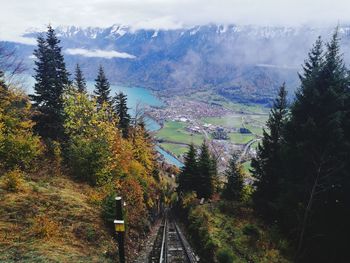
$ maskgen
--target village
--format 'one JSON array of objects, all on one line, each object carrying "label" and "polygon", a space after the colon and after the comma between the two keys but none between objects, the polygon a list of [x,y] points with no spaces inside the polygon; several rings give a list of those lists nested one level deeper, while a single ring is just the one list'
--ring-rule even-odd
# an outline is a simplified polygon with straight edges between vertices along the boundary
[{"label": "village", "polygon": [[[256,135],[255,130],[262,129],[262,125],[258,124],[253,132],[245,125],[249,116],[243,112],[236,112],[230,109],[225,108],[220,105],[176,96],[171,98],[162,98],[166,105],[165,107],[148,107],[146,110],[147,115],[158,122],[162,128],[156,135],[157,140],[161,148],[181,161],[183,161],[183,156],[187,149],[187,145],[192,143],[198,146],[205,139],[216,156],[217,156],[219,169],[227,164],[232,152],[241,152],[241,162],[244,163],[250,160],[252,156],[255,156],[256,152],[255,148],[260,138],[260,133]],[[234,121],[225,123],[223,116],[227,116],[228,121],[232,117]]]}]

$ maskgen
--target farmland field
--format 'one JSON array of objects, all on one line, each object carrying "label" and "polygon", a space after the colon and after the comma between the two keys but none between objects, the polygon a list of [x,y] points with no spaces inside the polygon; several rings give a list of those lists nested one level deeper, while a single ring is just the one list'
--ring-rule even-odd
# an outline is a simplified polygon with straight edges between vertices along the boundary
[{"label": "farmland field", "polygon": [[182,122],[172,121],[168,121],[170,122],[165,122],[164,127],[157,132],[156,137],[159,139],[186,144],[190,144],[192,143],[196,145],[200,145],[203,141],[204,140],[204,136],[200,134],[191,134],[190,132],[186,131],[186,124]]},{"label": "farmland field", "polygon": [[182,145],[169,143],[160,143],[160,146],[164,149],[172,153],[178,157],[187,152],[188,151],[188,147]]},{"label": "farmland field", "polygon": [[228,134],[231,142],[235,144],[245,144],[254,139],[256,137],[252,134],[248,134],[234,133],[230,133]]}]

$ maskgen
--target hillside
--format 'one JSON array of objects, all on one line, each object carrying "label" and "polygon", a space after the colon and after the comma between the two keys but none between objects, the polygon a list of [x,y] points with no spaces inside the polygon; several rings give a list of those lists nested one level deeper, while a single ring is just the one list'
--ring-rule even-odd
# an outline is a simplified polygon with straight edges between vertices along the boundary
[{"label": "hillside", "polygon": [[102,218],[102,210],[96,203],[96,198],[98,191],[85,183],[75,182],[65,176],[59,175],[54,175],[47,170],[42,170],[38,173],[25,176],[18,193],[10,192],[5,190],[3,177],[1,178],[0,199],[0,262],[115,262],[116,246],[111,234]]}]

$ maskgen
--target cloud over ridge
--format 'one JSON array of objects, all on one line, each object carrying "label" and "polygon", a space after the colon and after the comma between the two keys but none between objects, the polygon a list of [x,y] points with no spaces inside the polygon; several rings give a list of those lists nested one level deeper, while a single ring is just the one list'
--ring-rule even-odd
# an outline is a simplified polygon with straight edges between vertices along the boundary
[{"label": "cloud over ridge", "polygon": [[71,55],[78,55],[86,57],[106,58],[107,59],[117,58],[128,59],[132,59],[136,58],[134,55],[123,52],[119,52],[114,50],[105,50],[95,49],[89,50],[91,49],[75,48],[70,48],[65,50],[65,53]]}]

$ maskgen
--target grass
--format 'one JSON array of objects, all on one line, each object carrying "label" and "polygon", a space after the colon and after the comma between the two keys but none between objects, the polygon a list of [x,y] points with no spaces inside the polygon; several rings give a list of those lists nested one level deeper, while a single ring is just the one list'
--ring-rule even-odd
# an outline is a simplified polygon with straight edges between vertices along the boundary
[{"label": "grass", "polygon": [[[189,229],[192,230],[194,235],[197,240],[193,240],[197,243],[210,245],[214,254],[214,258],[218,255],[220,251],[224,250],[231,254],[234,262],[241,263],[249,262],[272,263],[288,263],[292,262],[286,256],[289,252],[288,244],[279,234],[275,229],[269,228],[265,225],[255,216],[254,211],[250,208],[234,202],[219,201],[209,204],[193,207],[189,217],[190,221]],[[199,246],[199,250],[207,254],[209,250]],[[204,262],[213,262],[210,260]]]},{"label": "grass", "polygon": [[250,130],[253,134],[260,136],[264,135],[263,134],[263,128],[259,126],[251,125],[245,125],[246,128]]},{"label": "grass", "polygon": [[228,133],[229,137],[232,143],[237,144],[245,144],[249,142],[250,141],[256,137],[252,134],[248,134],[234,133]]},{"label": "grass", "polygon": [[232,128],[231,127],[237,128],[242,127],[242,116],[238,115],[225,115],[227,116],[219,117],[210,117],[202,118],[201,121],[202,123],[206,123],[220,126]]},{"label": "grass", "polygon": [[169,143],[160,143],[161,147],[179,157],[187,152],[188,152],[188,147],[182,145]]},{"label": "grass", "polygon": [[251,161],[246,161],[248,162],[245,162],[242,164],[244,172],[245,172],[250,175],[252,173],[250,172],[251,166]]},{"label": "grass", "polygon": [[200,145],[203,141],[205,137],[201,134],[190,134],[192,133],[186,131],[185,129],[186,127],[186,123],[174,121],[167,121],[169,122],[165,122],[164,127],[158,131],[156,135],[158,139],[163,139],[168,141],[181,143],[186,144],[190,144],[192,143],[196,145]]},{"label": "grass", "polygon": [[206,90],[204,91],[199,91],[191,95],[190,98],[205,102],[206,103],[213,103],[218,104],[226,108],[234,111],[239,113],[250,114],[267,114],[269,111],[269,109],[259,104],[245,104],[231,101],[222,96],[217,94],[210,90]]},{"label": "grass", "polygon": [[16,193],[5,191],[0,181],[0,262],[115,262],[115,244],[102,219],[100,208],[90,202],[91,197],[96,190],[85,184],[74,182],[65,176],[53,176],[49,173],[39,177],[27,177],[20,191]]}]

